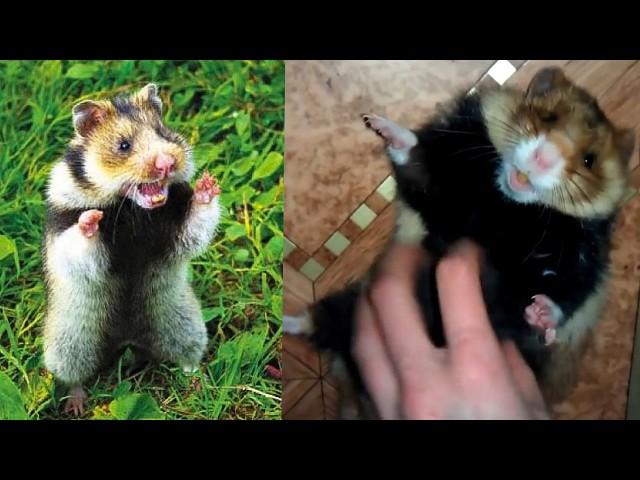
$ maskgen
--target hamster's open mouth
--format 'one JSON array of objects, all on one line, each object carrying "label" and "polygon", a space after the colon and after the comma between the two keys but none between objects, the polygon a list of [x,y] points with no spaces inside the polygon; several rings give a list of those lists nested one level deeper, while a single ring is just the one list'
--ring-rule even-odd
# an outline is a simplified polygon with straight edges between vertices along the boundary
[{"label": "hamster's open mouth", "polygon": [[151,209],[159,207],[165,204],[167,200],[169,187],[167,179],[149,183],[134,184],[135,186],[129,185],[125,191],[125,195],[136,203],[142,208]]},{"label": "hamster's open mouth", "polygon": [[515,168],[513,168],[510,173],[508,179],[508,183],[511,188],[516,191],[520,192],[524,192],[533,190],[530,180],[527,174],[520,171]]},{"label": "hamster's open mouth", "polygon": [[532,179],[524,172],[505,162],[499,172],[498,179],[498,186],[506,196],[515,201],[521,203],[530,203],[538,199],[538,195],[536,189],[532,183]]}]

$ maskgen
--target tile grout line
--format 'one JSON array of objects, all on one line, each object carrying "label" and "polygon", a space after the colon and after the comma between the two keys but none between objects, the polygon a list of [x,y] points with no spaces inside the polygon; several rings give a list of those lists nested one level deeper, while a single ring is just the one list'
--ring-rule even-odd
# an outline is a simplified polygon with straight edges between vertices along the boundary
[{"label": "tile grout line", "polygon": [[[292,353],[291,350],[287,349],[283,349],[286,350],[288,354],[294,358],[299,362],[306,367],[311,371],[315,373],[315,371],[313,367],[306,362],[302,360],[299,356]],[[311,377],[314,378],[316,377]]]},{"label": "tile grout line", "polygon": [[283,410],[282,414],[283,420],[285,415],[295,408],[308,393],[316,386],[317,382],[315,382],[299,396],[297,400],[288,408],[286,412]]}]

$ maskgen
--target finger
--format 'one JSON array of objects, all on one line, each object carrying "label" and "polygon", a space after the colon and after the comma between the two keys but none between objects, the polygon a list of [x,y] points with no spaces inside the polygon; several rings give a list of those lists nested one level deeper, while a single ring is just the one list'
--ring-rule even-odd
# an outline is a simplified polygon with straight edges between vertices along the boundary
[{"label": "finger", "polygon": [[387,353],[381,336],[375,321],[373,312],[366,296],[361,296],[356,311],[356,325],[353,348],[353,354],[360,370],[363,381],[375,404],[382,419],[399,419],[399,386],[389,357]]},{"label": "finger", "polygon": [[421,310],[414,294],[416,271],[425,261],[424,252],[418,247],[394,246],[388,253],[380,268],[380,275],[375,281],[371,289],[370,297],[379,327],[390,358],[395,368],[401,383],[411,382],[417,377],[424,377],[424,365],[431,360],[435,363],[440,357],[429,340]]},{"label": "finger", "polygon": [[514,381],[521,394],[527,403],[546,409],[545,402],[534,374],[524,359],[513,341],[507,341],[503,343],[502,348],[507,364],[509,367]]},{"label": "finger", "polygon": [[484,360],[495,361],[503,357],[493,329],[490,323],[482,292],[480,280],[480,260],[481,254],[480,249],[469,242],[463,242],[440,262],[436,268],[436,277],[438,294],[447,342],[452,355],[469,353],[473,356],[481,353]]}]

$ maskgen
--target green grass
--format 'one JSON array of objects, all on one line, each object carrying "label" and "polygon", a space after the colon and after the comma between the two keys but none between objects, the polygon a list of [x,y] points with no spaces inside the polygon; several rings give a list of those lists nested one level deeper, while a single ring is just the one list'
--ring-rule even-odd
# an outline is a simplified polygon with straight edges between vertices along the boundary
[{"label": "green grass", "polygon": [[181,133],[194,147],[194,157],[199,173],[207,169],[217,176],[223,190],[224,217],[218,234],[205,254],[193,260],[191,270],[193,284],[211,331],[209,349],[198,374],[186,375],[175,365],[162,365],[125,378],[128,353],[124,354],[116,367],[87,385],[90,400],[84,418],[134,418],[140,416],[174,419],[229,419],[280,418],[281,382],[264,374],[266,364],[277,362],[282,310],[282,277],[284,66],[282,61],[206,61],[198,62],[138,61],[80,62],[57,61],[29,62],[10,61],[0,65],[0,417],[39,419],[66,418],[61,409],[65,394],[43,366],[42,331],[45,310],[40,248],[43,234],[45,187],[50,167],[59,158],[72,135],[71,108],[78,99],[102,97],[132,91],[152,82],[159,84],[167,126]]}]

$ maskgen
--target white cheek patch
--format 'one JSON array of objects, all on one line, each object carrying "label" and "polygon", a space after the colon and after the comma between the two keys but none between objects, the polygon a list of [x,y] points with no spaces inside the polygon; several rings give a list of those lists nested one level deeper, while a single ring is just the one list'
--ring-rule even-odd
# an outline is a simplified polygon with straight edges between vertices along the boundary
[{"label": "white cheek patch", "polygon": [[47,197],[51,203],[59,207],[78,208],[84,208],[95,204],[95,199],[90,198],[80,189],[76,186],[76,181],[70,171],[68,165],[63,161],[59,161],[53,168],[50,174],[47,190]]},{"label": "white cheek patch", "polygon": [[92,149],[88,149],[85,154],[85,163],[84,165],[87,178],[95,187],[95,188],[106,196],[117,196],[126,180],[123,176],[112,176],[108,174],[100,167],[97,153]]}]

